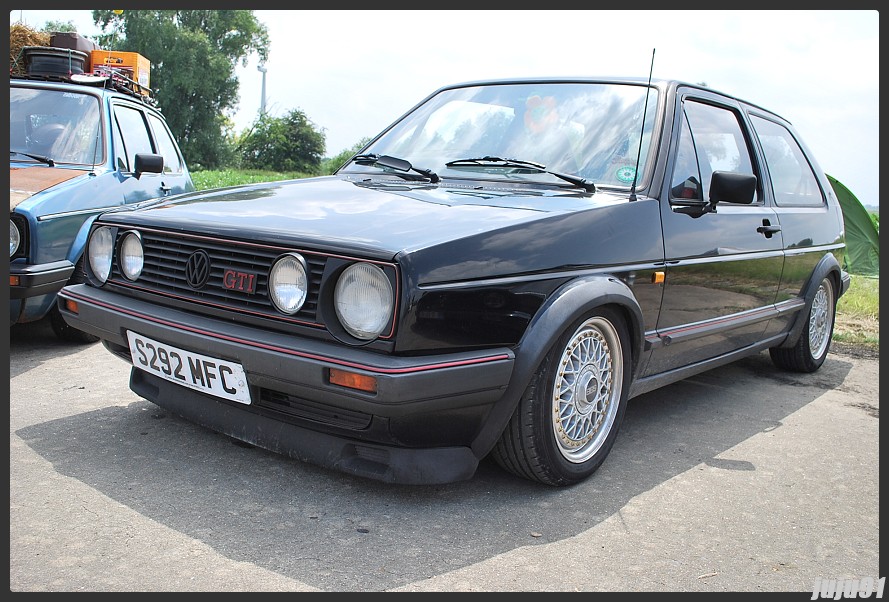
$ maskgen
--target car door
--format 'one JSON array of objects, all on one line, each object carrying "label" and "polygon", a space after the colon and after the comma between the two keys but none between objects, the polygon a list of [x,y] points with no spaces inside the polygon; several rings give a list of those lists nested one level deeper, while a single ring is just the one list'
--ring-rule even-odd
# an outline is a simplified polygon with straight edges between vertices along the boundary
[{"label": "car door", "polygon": [[[705,91],[680,89],[677,99],[671,155],[661,209],[666,261],[663,298],[651,356],[644,375],[656,374],[697,363],[746,347],[762,339],[767,322],[775,314],[774,305],[783,266],[783,242],[775,211],[766,202],[758,165],[753,154],[751,140],[737,102]],[[709,200],[713,172],[717,170],[755,175],[758,181],[751,204],[717,202],[711,211],[700,213],[686,211],[688,202]]]},{"label": "car door", "polygon": [[149,123],[146,111],[140,106],[126,102],[115,102],[113,106],[114,144],[115,169],[122,174],[121,183],[124,193],[124,199],[127,204],[170,195],[177,191],[185,191],[184,179],[188,178],[184,171],[184,162],[177,160],[178,165],[172,167],[181,170],[178,174],[167,170],[165,156],[165,170],[161,173],[143,173],[135,178],[135,156],[140,153],[163,154],[156,141]]}]

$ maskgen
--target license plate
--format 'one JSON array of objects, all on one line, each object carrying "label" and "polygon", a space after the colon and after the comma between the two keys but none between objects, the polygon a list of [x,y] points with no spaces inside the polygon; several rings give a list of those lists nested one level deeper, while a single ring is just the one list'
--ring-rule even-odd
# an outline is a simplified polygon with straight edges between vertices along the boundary
[{"label": "license plate", "polygon": [[161,378],[211,395],[249,405],[251,400],[244,370],[240,364],[191,352],[154,340],[131,331],[127,331],[131,356],[134,366]]}]

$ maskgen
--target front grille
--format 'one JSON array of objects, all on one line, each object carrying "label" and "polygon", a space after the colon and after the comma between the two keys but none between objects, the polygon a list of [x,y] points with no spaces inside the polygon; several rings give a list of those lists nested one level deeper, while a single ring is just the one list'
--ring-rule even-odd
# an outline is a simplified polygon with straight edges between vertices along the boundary
[{"label": "front grille", "polygon": [[[317,310],[321,279],[327,260],[326,255],[300,251],[308,267],[309,285],[307,298],[302,308],[294,315],[286,317],[275,308],[268,295],[268,275],[275,260],[290,249],[190,235],[176,234],[140,229],[144,252],[144,267],[138,282],[132,283],[123,278],[116,260],[113,264],[111,279],[116,283],[165,295],[181,300],[276,318],[318,324]],[[209,278],[204,286],[198,289],[193,288],[187,283],[185,267],[189,257],[201,249],[209,255],[211,267]],[[223,287],[223,275],[228,270],[255,275],[255,293],[249,293]],[[118,240],[127,230],[120,229]]]}]

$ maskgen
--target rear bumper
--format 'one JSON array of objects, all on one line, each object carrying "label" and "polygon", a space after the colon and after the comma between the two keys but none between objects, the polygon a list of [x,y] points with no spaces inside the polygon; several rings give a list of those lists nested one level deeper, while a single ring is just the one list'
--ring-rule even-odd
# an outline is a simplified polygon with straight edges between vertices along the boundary
[{"label": "rear bumper", "polygon": [[840,297],[848,291],[851,285],[851,274],[844,270],[841,273],[841,285],[839,293],[838,298]]},{"label": "rear bumper", "polygon": [[[158,405],[205,426],[266,449],[345,472],[393,483],[427,484],[451,482],[472,477],[479,460],[469,447],[486,420],[493,405],[503,396],[512,375],[515,356],[507,348],[419,357],[396,357],[322,341],[306,339],[159,306],[85,285],[66,286],[59,295],[62,314],[72,326],[100,337],[107,348],[129,362],[127,330],[194,352],[242,364],[251,390],[251,405],[239,404],[188,389],[133,367],[130,384],[133,391]],[[376,377],[377,393],[365,393],[329,383],[330,368],[344,369]],[[65,298],[78,302],[77,315],[64,308]]]}]

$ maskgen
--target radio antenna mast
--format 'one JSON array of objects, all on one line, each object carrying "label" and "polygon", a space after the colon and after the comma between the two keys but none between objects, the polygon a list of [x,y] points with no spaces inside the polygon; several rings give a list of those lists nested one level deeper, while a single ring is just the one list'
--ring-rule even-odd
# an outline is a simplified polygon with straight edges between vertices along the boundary
[{"label": "radio antenna mast", "polygon": [[648,82],[648,86],[646,88],[646,93],[641,126],[640,133],[640,139],[637,151],[637,157],[634,171],[633,180],[630,191],[629,200],[630,202],[637,200],[635,192],[636,187],[638,170],[640,161],[642,144],[644,133],[644,127],[647,111],[647,107],[651,81],[652,78],[655,49],[653,48]]}]

